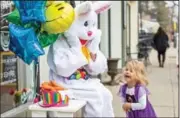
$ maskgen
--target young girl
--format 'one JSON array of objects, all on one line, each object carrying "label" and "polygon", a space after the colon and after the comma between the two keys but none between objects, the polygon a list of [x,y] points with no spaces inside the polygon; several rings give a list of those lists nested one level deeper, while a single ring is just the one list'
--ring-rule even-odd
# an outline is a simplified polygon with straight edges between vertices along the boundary
[{"label": "young girl", "polygon": [[128,62],[125,68],[124,75],[126,83],[120,89],[119,93],[123,103],[123,110],[127,113],[127,117],[130,118],[138,118],[143,117],[156,118],[156,114],[153,108],[148,99],[149,92],[146,87],[146,86],[148,83],[148,82],[146,78],[145,71],[143,63],[140,62],[136,60],[133,60]]}]

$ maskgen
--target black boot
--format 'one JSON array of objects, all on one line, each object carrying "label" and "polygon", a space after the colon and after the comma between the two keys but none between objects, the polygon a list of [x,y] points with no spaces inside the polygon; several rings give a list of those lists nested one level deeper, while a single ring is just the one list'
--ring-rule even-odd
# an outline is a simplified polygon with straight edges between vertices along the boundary
[{"label": "black boot", "polygon": [[161,63],[159,63],[159,67],[161,67]]},{"label": "black boot", "polygon": [[161,66],[163,69],[164,67],[164,61]]},{"label": "black boot", "polygon": [[161,62],[158,64],[160,65],[158,66],[163,68],[164,66],[165,65]]}]

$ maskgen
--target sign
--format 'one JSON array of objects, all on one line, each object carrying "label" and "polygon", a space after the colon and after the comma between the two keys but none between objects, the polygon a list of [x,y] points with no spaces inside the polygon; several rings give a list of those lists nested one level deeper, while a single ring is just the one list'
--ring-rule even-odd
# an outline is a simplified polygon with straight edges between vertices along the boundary
[{"label": "sign", "polygon": [[13,4],[13,2],[11,1],[1,1],[1,9],[6,9],[12,6]]},{"label": "sign", "polygon": [[1,85],[12,83],[16,82],[17,78],[17,57],[11,52],[0,52],[0,70],[1,80],[0,78]]}]

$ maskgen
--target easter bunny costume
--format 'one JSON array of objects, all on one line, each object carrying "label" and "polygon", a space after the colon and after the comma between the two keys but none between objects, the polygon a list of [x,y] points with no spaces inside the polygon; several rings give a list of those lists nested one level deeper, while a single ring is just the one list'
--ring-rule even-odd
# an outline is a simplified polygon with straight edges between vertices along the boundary
[{"label": "easter bunny costume", "polygon": [[[97,29],[97,14],[101,13],[106,10],[110,8],[111,2],[106,1],[102,1],[94,2],[86,1],[76,6],[75,11],[75,20],[71,26],[65,34],[65,39],[59,39],[49,48],[48,57],[48,64],[50,68],[50,80],[54,80],[58,83],[66,87],[73,92],[73,96],[71,98],[88,101],[83,112],[84,117],[114,117],[114,114],[112,106],[112,100],[113,98],[111,92],[101,84],[100,80],[91,76],[93,75],[97,75],[106,71],[107,69],[107,61],[105,57],[99,49],[99,45],[101,38],[101,30]],[[93,54],[93,59],[92,57]]]}]

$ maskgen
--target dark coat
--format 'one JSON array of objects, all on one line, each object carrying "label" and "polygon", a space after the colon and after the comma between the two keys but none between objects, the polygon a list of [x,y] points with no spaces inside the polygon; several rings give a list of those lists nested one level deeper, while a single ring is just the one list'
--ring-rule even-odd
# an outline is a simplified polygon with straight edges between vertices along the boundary
[{"label": "dark coat", "polygon": [[168,37],[166,33],[160,33],[162,34],[158,33],[156,34],[155,35],[153,39],[154,46],[153,47],[158,51],[162,51],[166,50],[169,46],[168,40],[169,42]]}]

